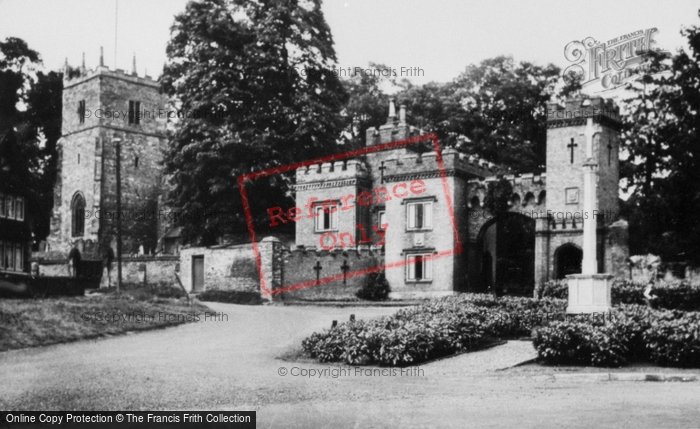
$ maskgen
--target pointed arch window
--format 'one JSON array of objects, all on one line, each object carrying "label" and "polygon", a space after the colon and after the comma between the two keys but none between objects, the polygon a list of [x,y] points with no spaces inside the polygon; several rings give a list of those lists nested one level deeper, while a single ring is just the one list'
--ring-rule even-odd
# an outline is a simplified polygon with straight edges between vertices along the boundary
[{"label": "pointed arch window", "polygon": [[79,193],[74,196],[73,201],[71,205],[72,229],[72,237],[82,237],[84,234],[85,208],[86,206],[84,197]]}]

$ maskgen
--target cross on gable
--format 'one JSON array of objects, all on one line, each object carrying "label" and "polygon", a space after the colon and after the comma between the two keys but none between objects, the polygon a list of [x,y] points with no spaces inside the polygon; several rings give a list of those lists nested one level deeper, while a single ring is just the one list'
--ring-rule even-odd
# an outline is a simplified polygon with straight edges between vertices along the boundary
[{"label": "cross on gable", "polygon": [[380,170],[381,180],[382,185],[384,182],[384,171],[387,167],[384,166],[385,162],[383,161],[381,161],[381,165],[377,168]]},{"label": "cross on gable", "polygon": [[573,164],[574,160],[574,148],[578,146],[578,145],[574,143],[574,138],[571,138],[571,143],[567,145],[567,148],[570,148],[571,153],[570,155],[571,157],[569,162]]},{"label": "cross on gable", "polygon": [[343,272],[343,284],[346,285],[346,277],[348,270],[349,272],[350,267],[347,262],[347,260],[346,260],[342,263],[344,264],[340,267]]}]

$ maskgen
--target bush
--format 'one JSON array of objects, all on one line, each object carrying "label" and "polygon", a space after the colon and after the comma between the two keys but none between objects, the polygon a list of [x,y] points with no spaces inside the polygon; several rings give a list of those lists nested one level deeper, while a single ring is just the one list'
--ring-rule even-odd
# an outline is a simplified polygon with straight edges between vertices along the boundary
[{"label": "bush", "polygon": [[568,284],[566,280],[553,280],[537,286],[536,293],[537,298],[549,298],[564,299],[568,299]]},{"label": "bush", "polygon": [[682,315],[666,313],[659,317],[656,323],[644,332],[643,336],[648,356],[651,361],[663,366],[686,367],[700,367],[700,313],[687,313]]},{"label": "bush", "polygon": [[459,352],[472,350],[493,337],[530,335],[532,327],[542,318],[534,317],[545,312],[561,311],[566,302],[546,299],[539,301],[528,298],[500,298],[497,302],[489,295],[470,295],[464,294],[438,300],[418,306],[401,310],[391,316],[362,321],[348,322],[326,331],[313,334],[302,342],[303,349],[312,357],[324,362],[345,362],[349,364],[374,363],[382,365],[399,366],[411,365]]},{"label": "bush", "polygon": [[588,318],[578,318],[571,320],[557,321],[548,326],[537,329],[533,344],[539,355],[546,363],[555,364],[577,364],[597,366],[621,366],[626,363],[630,355],[629,343],[625,337],[625,330],[620,328],[615,321],[607,321],[603,323],[592,323]]},{"label": "bush", "polygon": [[259,293],[255,292],[252,292],[229,290],[208,289],[196,296],[199,301],[208,301],[237,304],[250,305],[258,305],[262,304],[262,299]]},{"label": "bush", "polygon": [[366,276],[364,285],[357,291],[356,296],[361,299],[365,300],[376,301],[386,300],[388,298],[390,291],[390,287],[383,273],[373,272]]},{"label": "bush", "polygon": [[[655,283],[651,293],[657,297],[654,301],[654,305],[661,309],[688,311],[700,311],[700,286],[695,286],[682,281],[671,282],[661,281]],[[612,291],[612,300],[613,304],[633,304],[644,305],[646,302],[644,295],[646,284],[627,281],[618,281],[613,284]]]}]

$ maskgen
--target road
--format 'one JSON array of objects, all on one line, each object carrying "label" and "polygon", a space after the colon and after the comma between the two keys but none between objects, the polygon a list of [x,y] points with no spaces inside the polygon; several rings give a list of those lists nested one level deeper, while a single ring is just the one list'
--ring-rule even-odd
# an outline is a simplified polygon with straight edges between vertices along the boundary
[{"label": "road", "polygon": [[[393,313],[397,308],[352,308],[253,306],[207,303],[214,310],[226,314],[228,321],[204,321],[166,329],[104,339],[0,353],[0,410],[257,410],[259,428],[281,428],[404,427],[408,428],[483,427],[601,427],[668,428],[700,426],[700,383],[606,382],[586,383],[543,380],[522,373],[493,370],[531,355],[529,344],[514,342],[489,350],[427,364],[409,374],[363,374],[348,366],[333,379],[331,371],[340,367],[303,360],[289,361],[278,359],[299,346],[301,340],[314,331],[329,327],[333,318],[343,322],[353,312],[358,319]],[[328,371],[324,377],[303,377],[298,374],[309,370]]]}]

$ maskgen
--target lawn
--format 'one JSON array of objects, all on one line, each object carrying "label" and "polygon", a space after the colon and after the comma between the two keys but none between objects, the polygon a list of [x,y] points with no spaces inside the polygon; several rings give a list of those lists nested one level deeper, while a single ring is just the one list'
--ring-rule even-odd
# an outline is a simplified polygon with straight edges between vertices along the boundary
[{"label": "lawn", "polygon": [[61,297],[38,299],[0,299],[0,351],[39,346],[121,334],[131,331],[140,331],[168,327],[199,320],[209,308],[196,302],[190,305],[179,289],[167,287],[127,287],[119,295],[113,290],[104,290],[78,297]]}]

